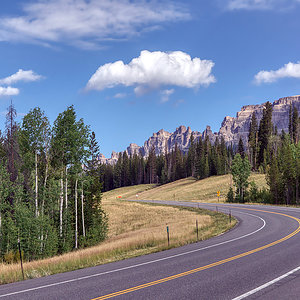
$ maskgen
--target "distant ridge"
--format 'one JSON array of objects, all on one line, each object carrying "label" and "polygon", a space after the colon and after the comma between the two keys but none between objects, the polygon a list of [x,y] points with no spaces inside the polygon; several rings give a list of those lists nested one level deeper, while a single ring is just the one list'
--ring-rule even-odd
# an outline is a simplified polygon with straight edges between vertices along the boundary
[{"label": "distant ridge", "polygon": [[[170,133],[162,129],[152,135],[142,146],[132,143],[127,147],[126,151],[128,155],[132,155],[135,153],[139,153],[145,157],[149,155],[150,150],[153,144],[157,155],[165,152],[165,151],[169,152],[173,150],[176,143],[183,152],[187,152],[190,144],[190,138],[193,133],[195,140],[200,138],[205,139],[207,135],[213,144],[218,136],[219,140],[223,137],[227,146],[231,144],[231,142],[234,148],[238,143],[240,137],[243,139],[244,145],[247,145],[250,121],[253,112],[255,111],[258,122],[259,123],[262,117],[262,114],[265,103],[257,105],[247,105],[242,107],[235,117],[226,116],[221,125],[219,132],[212,132],[211,127],[206,125],[206,128],[202,133],[198,131],[192,131],[190,127],[180,126],[172,133]],[[290,105],[295,106],[300,112],[300,95],[293,96],[281,98],[272,103],[273,108],[272,119],[274,126],[277,126],[278,132],[284,131],[287,132],[289,123],[289,111]],[[110,159],[101,154],[98,159],[103,163],[114,164],[118,158],[118,153],[113,151]]]}]

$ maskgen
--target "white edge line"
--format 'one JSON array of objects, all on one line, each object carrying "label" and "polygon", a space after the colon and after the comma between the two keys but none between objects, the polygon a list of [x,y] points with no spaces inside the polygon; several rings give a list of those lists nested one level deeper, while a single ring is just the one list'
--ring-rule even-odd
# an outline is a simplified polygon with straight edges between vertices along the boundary
[{"label": "white edge line", "polygon": [[298,266],[298,267],[279,277],[275,278],[275,279],[264,284],[252,290],[237,297],[231,300],[240,300],[245,298],[263,289],[267,288],[267,287],[272,285],[277,282],[300,270],[300,266]]},{"label": "white edge line", "polygon": [[254,234],[258,232],[263,229],[266,225],[266,223],[264,219],[258,216],[251,214],[243,212],[235,211],[241,214],[244,214],[252,216],[260,219],[263,223],[261,227],[254,231],[245,235],[226,241],[222,242],[202,248],[197,249],[174,255],[154,260],[130,266],[117,269],[104,272],[86,276],[68,280],[50,284],[14,292],[6,294],[0,295],[0,299],[5,297],[23,293],[41,289],[60,285],[73,282],[91,278],[117,272],[134,268],[154,263],[166,260],[185,255],[196,252],[205,250],[211,248],[229,243],[249,236]]}]

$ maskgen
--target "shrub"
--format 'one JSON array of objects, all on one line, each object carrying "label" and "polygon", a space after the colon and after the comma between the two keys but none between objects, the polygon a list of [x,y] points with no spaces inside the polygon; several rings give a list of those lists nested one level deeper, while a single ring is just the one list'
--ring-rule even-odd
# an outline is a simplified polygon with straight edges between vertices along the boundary
[{"label": "shrub", "polygon": [[225,201],[230,202],[234,202],[234,193],[232,188],[231,186],[227,194],[227,200]]}]

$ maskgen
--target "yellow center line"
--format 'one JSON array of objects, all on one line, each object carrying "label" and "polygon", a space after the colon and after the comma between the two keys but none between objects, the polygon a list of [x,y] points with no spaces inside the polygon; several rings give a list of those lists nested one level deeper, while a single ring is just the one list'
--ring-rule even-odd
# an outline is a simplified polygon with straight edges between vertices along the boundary
[{"label": "yellow center line", "polygon": [[[121,295],[125,294],[142,289],[159,284],[172,280],[189,275],[208,269],[213,267],[218,266],[237,259],[244,257],[257,252],[261,251],[270,247],[278,244],[287,240],[295,235],[300,232],[300,219],[292,216],[281,213],[261,210],[248,208],[241,208],[236,206],[231,208],[236,208],[245,210],[249,210],[274,214],[285,216],[293,219],[298,222],[298,228],[294,231],[288,235],[280,239],[273,242],[252,250],[234,256],[229,258],[218,261],[213,263],[184,272],[180,273],[167,277],[130,288],[112,293],[92,299],[93,300],[100,300],[112,298]],[[227,206],[223,206],[223,207],[230,208]],[[219,205],[217,206],[221,206],[223,205]]]}]

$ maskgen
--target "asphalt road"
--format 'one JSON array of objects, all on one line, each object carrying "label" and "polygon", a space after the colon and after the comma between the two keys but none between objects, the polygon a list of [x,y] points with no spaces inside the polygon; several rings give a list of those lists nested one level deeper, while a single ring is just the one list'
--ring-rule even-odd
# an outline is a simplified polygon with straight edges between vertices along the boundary
[{"label": "asphalt road", "polygon": [[[219,211],[230,212],[239,219],[239,224],[233,230],[212,239],[157,253],[104,265],[6,285],[0,286],[0,300],[5,299],[105,299],[113,298],[122,299],[235,299],[300,299],[300,247],[300,209],[269,206],[224,204],[200,204],[200,207],[215,210],[217,205]],[[168,204],[191,206],[199,206],[195,203],[167,201]]]}]

